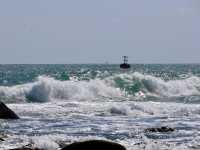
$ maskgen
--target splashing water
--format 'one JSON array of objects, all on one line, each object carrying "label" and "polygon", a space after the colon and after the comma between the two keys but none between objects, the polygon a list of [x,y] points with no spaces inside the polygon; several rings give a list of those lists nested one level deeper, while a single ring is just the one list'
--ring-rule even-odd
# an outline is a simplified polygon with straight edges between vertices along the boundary
[{"label": "splashing water", "polygon": [[73,79],[66,81],[60,81],[55,79],[51,77],[43,76],[38,77],[35,82],[19,85],[9,87],[5,86],[0,86],[0,97],[3,101],[8,102],[26,101],[37,102],[45,102],[50,101],[56,98],[57,99],[69,100],[69,99],[92,100],[97,98],[104,97],[112,99],[119,98],[128,98],[128,97],[143,99],[147,97],[164,98],[182,97],[186,97],[190,98],[193,96],[200,96],[200,78],[196,76],[192,76],[185,79],[165,81],[160,78],[135,72],[130,74],[119,74],[108,77],[101,79],[98,78],[89,80],[84,80],[78,81]]},{"label": "splashing water", "polygon": [[[159,149],[164,150],[195,149],[199,149],[200,121],[200,70],[198,65],[133,65],[131,70],[127,72],[123,72],[115,65],[106,66],[102,65],[22,65],[2,65],[0,68],[0,99],[4,102],[22,118],[16,121],[10,121],[0,120],[0,132],[7,135],[4,141],[0,141],[0,149],[10,149],[33,143],[33,146],[45,149],[59,150],[59,142],[68,143],[90,139],[102,139],[117,142],[126,146],[128,150],[136,149],[153,150]],[[176,129],[174,132],[166,133],[151,133],[145,132],[145,129],[155,127],[161,127],[166,126]],[[6,75],[1,76],[1,72]]]}]

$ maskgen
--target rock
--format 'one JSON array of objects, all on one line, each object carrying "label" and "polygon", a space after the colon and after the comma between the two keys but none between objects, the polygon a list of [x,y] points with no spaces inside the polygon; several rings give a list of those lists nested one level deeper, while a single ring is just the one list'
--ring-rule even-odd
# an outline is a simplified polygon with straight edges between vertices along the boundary
[{"label": "rock", "polygon": [[10,109],[2,102],[0,102],[0,119],[19,119],[19,117]]},{"label": "rock", "polygon": [[125,150],[127,149],[123,146],[117,143],[107,141],[99,140],[91,140],[87,141],[81,142],[76,142],[69,145],[68,145],[62,149],[60,150],[82,150],[80,149],[85,150]]},{"label": "rock", "polygon": [[145,129],[145,132],[159,132],[163,133],[168,132],[172,132],[176,130],[173,128],[168,127],[164,126],[163,127],[157,128],[149,128]]},{"label": "rock", "polygon": [[6,138],[8,137],[4,134],[0,134],[0,141],[5,141],[5,137]]}]

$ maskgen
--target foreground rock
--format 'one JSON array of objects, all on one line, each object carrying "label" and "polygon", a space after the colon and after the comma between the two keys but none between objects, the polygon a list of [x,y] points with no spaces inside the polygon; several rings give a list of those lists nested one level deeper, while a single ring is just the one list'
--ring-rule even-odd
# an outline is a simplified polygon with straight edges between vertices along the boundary
[{"label": "foreground rock", "polygon": [[2,102],[0,102],[0,119],[19,119],[19,117],[10,109]]},{"label": "foreground rock", "polygon": [[68,145],[61,150],[125,150],[127,149],[123,146],[117,143],[107,141],[99,140],[89,140],[91,141],[77,142],[73,143],[69,145]]},{"label": "foreground rock", "polygon": [[145,129],[145,132],[159,132],[163,133],[168,132],[172,132],[176,130],[173,128],[162,126],[164,127],[156,128],[149,128]]}]

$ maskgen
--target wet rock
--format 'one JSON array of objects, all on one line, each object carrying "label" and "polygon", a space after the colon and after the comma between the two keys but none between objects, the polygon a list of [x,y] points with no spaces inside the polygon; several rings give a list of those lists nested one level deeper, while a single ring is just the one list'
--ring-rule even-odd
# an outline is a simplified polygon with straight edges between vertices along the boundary
[{"label": "wet rock", "polygon": [[0,134],[0,141],[5,141],[5,138],[7,138],[7,136],[3,134]]},{"label": "wet rock", "polygon": [[99,140],[89,140],[91,141],[77,142],[73,143],[69,145],[68,145],[62,149],[60,150],[82,150],[80,149],[85,150],[125,150],[127,149],[123,146],[117,143],[107,141]]},{"label": "wet rock", "polygon": [[2,102],[0,102],[0,119],[19,119],[19,117],[10,109]]},{"label": "wet rock", "polygon": [[176,130],[173,128],[168,127],[164,126],[163,127],[155,128],[149,128],[145,129],[145,132],[159,132],[163,133],[168,132],[172,132]]}]

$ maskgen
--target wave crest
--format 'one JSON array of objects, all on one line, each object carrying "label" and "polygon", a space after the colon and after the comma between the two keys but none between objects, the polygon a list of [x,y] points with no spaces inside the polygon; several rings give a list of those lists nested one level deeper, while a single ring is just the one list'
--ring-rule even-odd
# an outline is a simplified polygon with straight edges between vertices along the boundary
[{"label": "wave crest", "polygon": [[41,102],[45,102],[50,101],[53,99],[77,99],[84,100],[95,99],[99,97],[106,97],[108,98],[121,97],[123,94],[119,88],[112,87],[109,83],[104,80],[96,79],[88,81],[62,81],[56,80],[53,78],[45,76],[39,76],[35,82],[27,84],[20,85],[9,87],[1,86],[0,89],[0,96],[1,100],[8,102],[22,101]]},{"label": "wave crest", "polygon": [[149,75],[146,75],[142,74],[135,72],[137,73],[129,74],[124,74],[118,75],[113,79],[116,81],[116,85],[124,89],[128,94],[132,94],[136,96],[139,92],[139,95],[144,95],[142,94],[149,95],[159,97],[170,97],[185,96],[196,95],[200,95],[200,78],[195,76],[190,77],[186,79],[176,80],[165,81],[160,78]]},{"label": "wave crest", "polygon": [[0,99],[5,102],[23,102],[27,101],[36,102],[45,102],[50,101],[54,99],[66,100],[70,99],[85,100],[91,100],[101,98],[108,98],[112,99],[126,97],[139,98],[145,98],[149,96],[159,97],[175,97],[200,95],[200,78],[195,76],[190,77],[186,79],[165,81],[160,78],[135,72],[131,74],[119,74],[108,77],[101,79],[98,78],[87,81],[67,80],[69,81],[60,81],[50,77],[44,76],[39,76],[35,82],[9,87],[4,86],[0,86]]}]

